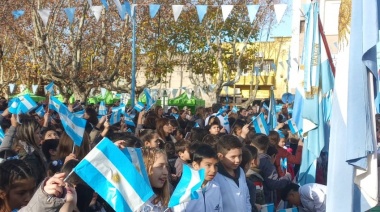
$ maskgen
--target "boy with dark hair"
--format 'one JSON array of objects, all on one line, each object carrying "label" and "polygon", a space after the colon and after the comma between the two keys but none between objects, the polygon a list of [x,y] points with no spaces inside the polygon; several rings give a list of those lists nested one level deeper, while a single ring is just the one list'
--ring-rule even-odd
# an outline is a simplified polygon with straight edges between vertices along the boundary
[{"label": "boy with dark hair", "polygon": [[250,202],[250,197],[247,185],[244,171],[239,166],[242,160],[242,144],[239,139],[235,136],[231,135],[225,135],[220,138],[217,147],[218,157],[220,161],[218,168],[218,173],[215,178],[215,180],[220,186],[222,194],[223,202],[223,207],[224,211],[232,211],[247,212],[251,212],[252,208]]},{"label": "boy with dark hair", "polygon": [[183,203],[173,208],[174,212],[195,211],[199,212],[218,211],[223,211],[223,204],[222,197],[219,185],[213,180],[218,170],[217,163],[218,165],[218,158],[217,154],[214,149],[210,146],[206,144],[200,144],[196,147],[198,147],[194,153],[192,165],[195,170],[205,169],[205,179],[202,184],[201,189],[197,190],[198,195],[199,195],[198,199],[191,200],[190,202]]},{"label": "boy with dark hair", "polygon": [[189,151],[190,143],[190,142],[185,140],[175,143],[175,151],[178,156],[174,166],[176,171],[176,178],[177,176],[179,180],[182,175],[183,165],[184,164],[188,164],[188,161],[191,159]]},{"label": "boy with dark hair", "polygon": [[254,136],[251,142],[251,145],[257,148],[258,152],[259,164],[259,168],[262,176],[264,180],[264,186],[265,202],[266,204],[273,203],[277,203],[276,193],[275,190],[282,189],[291,182],[291,177],[290,173],[286,173],[283,177],[279,177],[279,176],[273,163],[271,156],[268,155],[267,152],[269,145],[269,138],[264,134],[259,133]]},{"label": "boy with dark hair", "polygon": [[306,184],[302,186],[292,183],[285,187],[282,191],[281,196],[282,200],[286,201],[293,206],[297,206],[300,211],[311,212],[322,212],[326,211],[326,202],[327,186],[315,183]]}]

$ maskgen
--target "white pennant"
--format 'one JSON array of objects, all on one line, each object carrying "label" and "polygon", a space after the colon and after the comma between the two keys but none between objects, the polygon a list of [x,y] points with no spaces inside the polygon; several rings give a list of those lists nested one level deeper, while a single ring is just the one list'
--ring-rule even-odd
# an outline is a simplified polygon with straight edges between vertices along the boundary
[{"label": "white pennant", "polygon": [[223,21],[225,21],[228,17],[232,10],[234,6],[235,5],[221,5],[223,18]]},{"label": "white pennant", "polygon": [[20,86],[20,93],[24,91],[26,87],[26,85],[22,84]]},{"label": "white pennant", "polygon": [[32,85],[32,90],[33,94],[36,94],[37,88],[38,90],[38,85]]},{"label": "white pennant", "polygon": [[91,8],[92,6],[92,0],[88,0],[88,3]]},{"label": "white pennant", "polygon": [[131,7],[131,16],[133,17],[134,16],[135,8],[137,5],[138,4],[132,4]]},{"label": "white pennant", "polygon": [[287,4],[275,4],[274,7],[275,12],[277,21],[277,23],[280,23],[287,8]]},{"label": "white pennant", "polygon": [[175,22],[176,21],[177,21],[178,18],[182,11],[184,5],[172,5],[173,13]]},{"label": "white pennant", "polygon": [[103,6],[93,6],[92,5],[91,10],[93,13],[95,17],[96,21],[99,21],[101,14],[101,12],[103,8]]},{"label": "white pennant", "polygon": [[177,88],[173,88],[172,91],[172,97],[175,98],[177,94],[178,90]]},{"label": "white pennant", "polygon": [[186,90],[188,91],[186,92],[188,99],[191,99],[192,93],[192,89],[190,88]]},{"label": "white pennant", "polygon": [[210,84],[209,87],[209,92],[213,92],[216,87],[216,84]]},{"label": "white pennant", "polygon": [[122,19],[125,15],[125,10],[123,10],[123,8],[119,0],[113,0],[116,6],[120,16]]},{"label": "white pennant", "polygon": [[13,83],[9,83],[9,88],[11,95],[13,93],[15,88],[15,84]]},{"label": "white pennant", "polygon": [[44,26],[46,26],[50,15],[51,11],[50,9],[41,9],[39,10],[38,11],[38,12],[44,24]]}]

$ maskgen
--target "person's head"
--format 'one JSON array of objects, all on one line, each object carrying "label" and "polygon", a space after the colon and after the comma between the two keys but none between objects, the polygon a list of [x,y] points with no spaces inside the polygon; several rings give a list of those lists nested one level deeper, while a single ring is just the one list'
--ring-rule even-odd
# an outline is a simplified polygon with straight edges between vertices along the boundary
[{"label": "person's head", "polygon": [[2,121],[0,126],[4,132],[5,133],[7,132],[11,125],[11,123],[9,119],[4,118]]},{"label": "person's head", "polygon": [[245,148],[251,153],[252,157],[251,168],[258,168],[260,163],[260,160],[258,158],[258,151],[256,147],[248,145],[246,145]]},{"label": "person's head", "polygon": [[159,146],[161,147],[161,146],[163,147],[159,149],[163,149],[166,153],[168,158],[170,159],[176,157],[175,148],[175,144],[173,142],[169,141],[165,142],[161,142]]},{"label": "person's head", "polygon": [[190,141],[193,142],[202,142],[203,138],[208,134],[208,131],[206,129],[198,128],[192,128],[190,132]]},{"label": "person's head", "polygon": [[246,174],[249,169],[250,169],[253,158],[253,157],[250,152],[247,148],[243,147],[242,150],[242,159],[240,165],[240,166],[244,171]]},{"label": "person's head", "polygon": [[179,125],[177,120],[175,119],[169,119],[169,121],[171,128],[171,132],[169,133],[173,133],[173,131],[179,128]]},{"label": "person's head", "polygon": [[64,132],[61,137],[57,148],[57,155],[53,158],[59,160],[63,159],[71,153],[72,153],[73,147],[75,145],[74,150],[74,154],[75,154],[77,159],[80,160],[82,159],[89,153],[90,149],[90,139],[87,133],[86,132],[83,134],[83,138],[82,143],[80,147],[74,144],[73,140],[68,136],[66,132]]},{"label": "person's head", "polygon": [[204,107],[200,107],[196,108],[196,110],[195,115],[200,118],[203,119],[205,119],[206,115],[206,111]]},{"label": "person's head", "polygon": [[160,118],[161,118],[164,112],[163,108],[160,106],[156,106],[154,111],[156,115]]},{"label": "person's head", "polygon": [[299,206],[301,205],[301,201],[299,192],[299,188],[300,186],[294,183],[289,183],[281,192],[281,198],[283,201],[287,201],[290,204],[295,206]]},{"label": "person's head", "polygon": [[0,211],[11,211],[15,209],[19,209],[24,206],[26,206],[32,197],[35,191],[36,185],[36,181],[31,168],[27,163],[21,160],[7,160],[0,164]]},{"label": "person's head", "polygon": [[271,162],[274,163],[276,155],[277,155],[278,151],[276,147],[277,146],[271,145],[269,145],[267,149],[267,150],[266,154],[270,156],[271,158]]},{"label": "person's head", "polygon": [[231,135],[223,135],[225,136],[221,136],[217,145],[217,151],[218,157],[223,166],[228,170],[234,170],[238,168],[242,160],[242,144],[239,139],[235,136]]},{"label": "person's head", "polygon": [[213,113],[217,113],[218,112],[221,107],[222,109],[222,104],[220,103],[216,103],[212,104],[212,111]]},{"label": "person's head", "polygon": [[85,112],[83,116],[84,120],[85,119],[94,126],[96,126],[98,122],[97,113],[95,109],[90,107],[87,107],[85,110]]},{"label": "person's head", "polygon": [[280,140],[280,136],[278,132],[276,131],[270,131],[268,136],[269,142],[272,146],[273,145],[277,146]]},{"label": "person's head", "polygon": [[162,139],[164,139],[171,133],[173,128],[172,127],[170,124],[170,123],[169,119],[165,118],[158,118],[156,122],[156,128],[157,132]]},{"label": "person's head", "polygon": [[251,144],[249,145],[252,145],[258,149],[259,153],[266,153],[267,149],[269,145],[269,141],[268,136],[267,136],[264,134],[258,133],[254,135],[251,141]]},{"label": "person's head", "polygon": [[187,110],[181,110],[180,109],[179,114],[181,118],[181,119],[185,120],[187,115],[188,115],[188,114]]},{"label": "person's head", "polygon": [[232,126],[232,131],[234,135],[239,136],[241,135],[242,129],[244,127],[245,123],[246,122],[240,119],[237,119],[233,125]]},{"label": "person's head", "polygon": [[156,148],[143,148],[142,150],[143,154],[144,162],[149,178],[150,183],[157,197],[156,204],[160,201],[162,205],[167,206],[170,196],[168,177],[168,161],[165,153],[163,150]]},{"label": "person's head", "polygon": [[246,117],[248,114],[246,109],[244,108],[240,108],[240,110],[238,112],[239,115],[243,117]]},{"label": "person's head", "polygon": [[188,161],[191,160],[189,151],[190,143],[190,142],[186,140],[183,140],[176,143],[175,144],[175,151],[179,158],[180,158],[184,161]]},{"label": "person's head", "polygon": [[174,131],[173,134],[176,140],[179,141],[183,139],[184,139],[185,135],[185,130],[183,129],[178,129]]},{"label": "person's head", "polygon": [[210,146],[206,144],[200,144],[196,150],[194,152],[192,165],[195,170],[205,169],[205,181],[207,182],[213,180],[218,170],[217,167],[218,161],[218,157],[216,151]]},{"label": "person's head", "polygon": [[57,148],[59,143],[59,139],[49,139],[44,142],[43,142],[41,146],[42,152],[47,160],[48,161],[50,161],[57,153]]},{"label": "person's head", "polygon": [[211,123],[211,124],[207,126],[208,132],[213,135],[218,135],[220,131],[221,127],[219,123],[215,122]]},{"label": "person's head", "polygon": [[214,115],[210,116],[208,121],[208,125],[212,125],[212,124],[216,123],[220,125],[220,121],[218,117],[216,116],[212,116]]},{"label": "person's head", "polygon": [[124,146],[126,147],[141,148],[142,146],[142,141],[138,138],[126,132],[122,132],[120,133],[111,133],[109,138],[114,142],[121,141],[123,141]]},{"label": "person's head", "polygon": [[41,128],[38,122],[33,117],[26,115],[21,114],[19,117],[21,124],[17,127],[16,134],[17,135],[15,135],[17,139],[23,141],[37,149],[39,149],[40,142],[41,138],[40,130]]},{"label": "person's head", "polygon": [[41,131],[42,138],[41,143],[41,144],[47,140],[52,139],[59,139],[59,135],[58,134],[55,130],[55,128],[51,127],[47,127],[47,128]]},{"label": "person's head", "polygon": [[144,147],[158,148],[161,142],[162,142],[159,137],[159,136],[155,130],[148,129],[146,130],[142,130],[140,133],[140,138],[143,143]]},{"label": "person's head", "polygon": [[217,144],[219,139],[220,138],[216,135],[209,134],[205,136],[204,137],[202,141],[202,143],[204,143],[210,146],[216,151],[217,147]]}]

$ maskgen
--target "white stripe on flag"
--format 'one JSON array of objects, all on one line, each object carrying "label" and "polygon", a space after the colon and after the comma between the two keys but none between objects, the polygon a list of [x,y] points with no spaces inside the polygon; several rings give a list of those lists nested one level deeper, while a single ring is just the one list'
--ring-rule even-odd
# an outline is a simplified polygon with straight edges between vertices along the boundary
[{"label": "white stripe on flag", "polygon": [[22,104],[28,109],[34,108],[33,107],[33,106],[31,102],[29,102],[27,98],[23,97],[19,97],[19,99],[20,99]]},{"label": "white stripe on flag", "polygon": [[191,194],[193,187],[201,181],[199,174],[199,172],[190,168],[187,166],[183,166],[184,170],[185,168],[185,167],[191,171],[191,179],[189,185],[186,189],[186,190],[183,195],[180,199],[180,203],[183,202],[187,202],[191,200]]},{"label": "white stripe on flag", "polygon": [[[111,180],[114,173],[122,173],[108,158],[103,152],[96,148],[95,148],[84,158],[91,163],[106,179],[110,179],[108,182],[112,184],[114,188],[118,190],[130,207],[137,205],[140,205],[140,207],[145,203],[140,197],[131,184],[127,181],[123,175],[119,174],[120,182],[116,183],[112,180]],[[139,208],[131,208],[133,212]]]}]

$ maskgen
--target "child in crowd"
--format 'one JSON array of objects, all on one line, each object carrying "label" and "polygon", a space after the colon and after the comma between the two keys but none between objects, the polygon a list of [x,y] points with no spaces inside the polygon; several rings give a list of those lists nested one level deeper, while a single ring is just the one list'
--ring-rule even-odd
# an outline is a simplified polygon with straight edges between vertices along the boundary
[{"label": "child in crowd", "polygon": [[258,157],[260,161],[259,163],[259,167],[262,176],[264,180],[264,185],[265,203],[267,204],[272,203],[276,203],[276,194],[275,190],[282,189],[291,182],[291,175],[287,172],[283,177],[279,177],[279,176],[273,163],[273,158],[267,154],[267,150],[269,146],[269,140],[267,136],[259,133],[254,136],[250,144],[257,148],[259,155]]},{"label": "child in crowd", "polygon": [[[242,150],[242,163],[241,161],[240,166],[244,171],[245,176],[248,171],[250,169],[253,158],[251,153],[250,152],[247,148],[243,147]],[[256,189],[253,183],[250,179],[246,178],[246,181],[250,197],[250,202],[252,207],[252,211],[256,212],[258,211],[255,205]]]},{"label": "child in crowd", "polygon": [[258,149],[253,146],[246,146],[246,147],[250,152],[252,156],[252,160],[250,169],[246,172],[247,183],[248,182],[253,184],[255,188],[255,196],[253,197],[251,195],[251,203],[252,201],[252,197],[254,200],[257,211],[261,211],[261,205],[265,205],[265,198],[264,194],[263,181],[264,181],[261,175],[260,174],[259,165],[260,161],[258,158]]},{"label": "child in crowd", "polygon": [[188,161],[191,160],[189,151],[190,143],[191,142],[187,141],[183,140],[184,141],[178,142],[175,145],[175,150],[178,157],[175,163],[175,167],[176,173],[175,173],[178,178],[179,179],[182,175],[183,164],[188,164]]},{"label": "child in crowd", "polygon": [[158,148],[161,142],[162,142],[159,138],[159,136],[155,130],[147,129],[146,130],[142,130],[140,134],[140,138],[143,143],[144,147]]},{"label": "child in crowd", "polygon": [[242,144],[239,139],[235,136],[231,135],[223,135],[220,139],[217,145],[217,152],[220,162],[218,166],[218,173],[214,179],[220,186],[222,194],[223,202],[223,211],[230,211],[249,212],[252,210],[250,202],[250,198],[244,171],[239,166],[242,160]]},{"label": "child in crowd", "polygon": [[166,211],[170,197],[170,192],[168,178],[168,164],[166,155],[164,151],[160,149],[156,148],[143,148],[143,154],[144,162],[149,178],[149,180],[155,194],[143,207],[142,212],[149,211]]},{"label": "child in crowd", "polygon": [[183,203],[173,208],[174,212],[195,211],[199,212],[218,211],[223,211],[223,204],[222,197],[219,185],[213,180],[216,174],[218,169],[217,165],[218,163],[218,159],[216,151],[210,146],[206,144],[200,144],[194,154],[192,165],[195,170],[205,169],[205,179],[203,182],[201,188],[197,192],[199,196],[198,199],[191,200],[190,202]]}]

